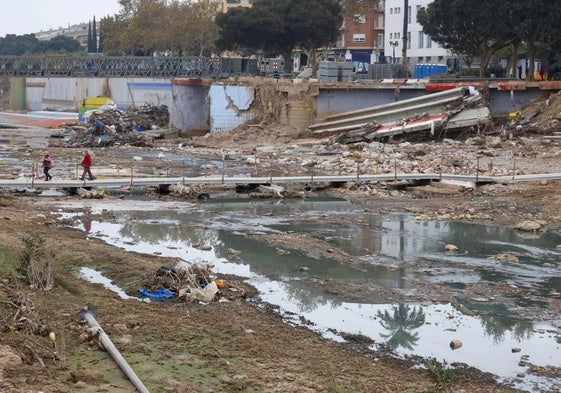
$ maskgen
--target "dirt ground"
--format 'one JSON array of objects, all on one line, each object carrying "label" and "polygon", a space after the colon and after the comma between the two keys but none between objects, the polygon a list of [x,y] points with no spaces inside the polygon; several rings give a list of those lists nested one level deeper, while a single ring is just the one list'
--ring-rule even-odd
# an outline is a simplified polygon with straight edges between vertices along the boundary
[{"label": "dirt ground", "polygon": [[[435,384],[426,371],[411,367],[415,361],[396,359],[384,351],[372,352],[360,337],[348,337],[348,344],[336,343],[322,338],[305,328],[289,326],[268,306],[257,301],[252,291],[235,277],[226,278],[227,286],[247,289],[244,297],[236,296],[227,301],[208,303],[149,303],[122,299],[100,286],[76,277],[76,269],[85,265],[101,270],[118,285],[133,294],[136,282],[170,261],[155,255],[128,253],[84,236],[83,232],[62,226],[54,220],[48,199],[3,191],[0,195],[0,274],[0,392],[133,392],[134,388],[77,318],[78,312],[88,305],[95,310],[101,325],[150,392],[419,392],[435,390]],[[372,193],[372,187],[386,189],[385,185],[373,185],[369,188],[349,187],[329,190],[369,209],[374,206],[381,211],[408,211],[420,214],[513,226],[523,220],[540,220],[546,228],[559,230],[561,222],[561,195],[558,181],[484,185],[468,192],[427,186],[381,196]],[[314,137],[305,131],[265,125],[255,132],[256,127],[243,127],[231,133],[159,142],[159,146],[189,145],[192,153],[214,155],[222,148],[238,147],[239,152],[250,153],[262,145],[288,146],[314,143]],[[44,239],[44,259],[49,261],[54,275],[54,287],[47,291],[30,288],[14,269],[24,249],[22,239],[29,236],[39,236]],[[455,392],[513,392],[512,388],[497,385],[491,376],[462,365],[457,365]],[[307,238],[296,239],[287,235],[263,240],[319,254],[328,253],[344,261],[347,256],[340,250],[327,250],[329,246]],[[526,169],[561,166],[561,157],[550,153],[545,164],[541,154],[524,155]],[[360,301],[385,302],[399,298],[400,293],[366,290],[359,293]],[[452,296],[439,288],[430,287],[418,293],[416,300],[449,302]],[[78,149],[49,146],[52,156],[76,161],[82,152]],[[357,291],[335,282],[327,283],[348,299],[356,297]],[[505,144],[497,153],[497,157],[511,157],[516,145]],[[554,297],[547,312],[559,315],[561,301]],[[559,150],[557,143],[547,143],[539,148],[551,153]],[[491,290],[506,296],[511,289],[498,285]],[[96,152],[96,160],[103,161],[108,149]],[[56,334],[54,342],[48,336],[51,331]]]}]

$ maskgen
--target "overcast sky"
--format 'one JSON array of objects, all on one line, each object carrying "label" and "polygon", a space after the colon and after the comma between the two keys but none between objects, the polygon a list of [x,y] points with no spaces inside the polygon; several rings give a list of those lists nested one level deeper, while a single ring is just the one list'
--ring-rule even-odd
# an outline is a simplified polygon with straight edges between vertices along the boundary
[{"label": "overcast sky", "polygon": [[55,29],[93,20],[94,14],[97,21],[108,15],[113,15],[119,12],[120,8],[117,0],[0,0],[0,37],[4,37],[8,34],[14,34],[18,35],[34,33],[51,29]]}]

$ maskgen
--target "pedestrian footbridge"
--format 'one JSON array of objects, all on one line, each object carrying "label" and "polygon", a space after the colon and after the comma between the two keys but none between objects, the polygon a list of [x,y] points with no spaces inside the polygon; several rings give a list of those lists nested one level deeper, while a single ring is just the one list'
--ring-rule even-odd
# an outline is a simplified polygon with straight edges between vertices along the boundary
[{"label": "pedestrian footbridge", "polygon": [[145,186],[167,186],[175,184],[191,185],[220,184],[291,184],[335,183],[389,181],[451,181],[468,182],[476,184],[491,183],[525,182],[551,180],[561,180],[561,173],[532,174],[509,176],[487,176],[448,174],[401,173],[378,174],[311,176],[265,176],[261,177],[239,176],[164,177],[106,178],[99,177],[94,181],[71,179],[54,179],[48,182],[41,179],[22,178],[16,179],[0,179],[0,188],[24,189],[29,188],[79,188],[86,187],[109,188],[129,188]]}]

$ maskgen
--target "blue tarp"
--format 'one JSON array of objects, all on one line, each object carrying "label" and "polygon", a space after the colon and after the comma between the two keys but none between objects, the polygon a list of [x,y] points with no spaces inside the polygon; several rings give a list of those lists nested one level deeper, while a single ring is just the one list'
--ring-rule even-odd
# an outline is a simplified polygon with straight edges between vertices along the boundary
[{"label": "blue tarp", "polygon": [[159,290],[155,291],[149,291],[143,288],[142,288],[138,290],[144,297],[147,297],[153,300],[157,300],[161,301],[174,297],[174,293],[170,290],[166,288],[163,288]]}]

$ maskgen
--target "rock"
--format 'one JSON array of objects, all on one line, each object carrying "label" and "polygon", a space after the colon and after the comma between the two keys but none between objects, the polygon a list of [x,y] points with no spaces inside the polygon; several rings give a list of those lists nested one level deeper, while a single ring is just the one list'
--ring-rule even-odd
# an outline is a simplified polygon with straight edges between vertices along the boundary
[{"label": "rock", "polygon": [[453,350],[455,350],[463,346],[462,342],[459,340],[455,339],[450,342],[450,348]]},{"label": "rock", "polygon": [[448,252],[456,252],[458,251],[458,247],[452,244],[449,244],[445,246],[445,251]]},{"label": "rock", "polygon": [[208,245],[193,245],[194,248],[205,251],[209,251],[212,250],[212,246]]},{"label": "rock", "polygon": [[511,351],[512,353],[516,353],[521,352],[521,348],[519,348],[515,347],[517,348],[512,348]]},{"label": "rock", "polygon": [[310,272],[310,268],[306,266],[302,266],[298,268],[298,271],[306,273]]},{"label": "rock", "polygon": [[241,253],[240,251],[230,248],[228,248],[228,254],[232,255],[236,255]]},{"label": "rock", "polygon": [[544,262],[542,266],[544,267],[553,268],[556,266],[555,264],[547,262]]},{"label": "rock", "polygon": [[527,220],[528,221],[523,221],[517,224],[515,227],[516,230],[531,232],[537,231],[541,229],[543,227],[542,226],[539,222],[535,221],[531,221]]},{"label": "rock", "polygon": [[96,385],[102,382],[105,382],[104,376],[102,372],[90,370],[77,370],[70,373],[72,379],[74,383],[83,382],[89,385]]},{"label": "rock", "polygon": [[115,330],[122,333],[123,332],[127,332],[129,330],[126,324],[116,324],[113,326]]},{"label": "rock", "polygon": [[20,356],[12,350],[10,346],[6,345],[0,345],[0,371],[8,367],[13,367],[22,364],[22,360]]},{"label": "rock", "polygon": [[502,141],[500,137],[486,137],[486,145],[489,147],[493,148],[497,148],[501,147],[502,143]]}]

